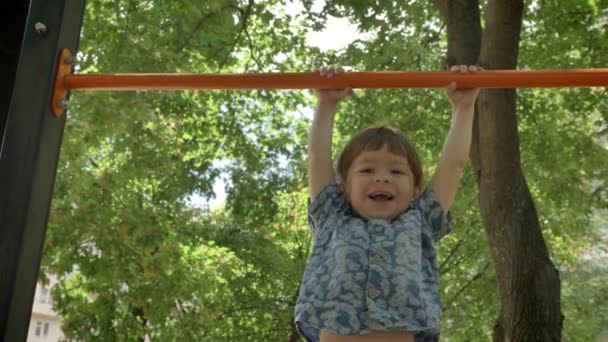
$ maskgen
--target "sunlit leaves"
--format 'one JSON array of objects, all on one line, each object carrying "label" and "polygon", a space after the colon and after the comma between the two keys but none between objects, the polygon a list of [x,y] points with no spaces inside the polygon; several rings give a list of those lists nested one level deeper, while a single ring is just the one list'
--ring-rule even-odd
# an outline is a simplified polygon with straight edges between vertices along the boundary
[{"label": "sunlit leaves", "polygon": [[[59,275],[60,284],[55,292],[56,308],[62,316],[66,335],[75,339],[131,340],[145,335],[154,340],[286,340],[292,333],[292,315],[300,279],[312,243],[306,217],[307,191],[305,149],[312,93],[303,91],[182,91],[178,92],[74,92],[71,101],[46,243],[43,271]],[[312,1],[301,1],[310,11],[297,16],[284,14],[285,1],[216,0],[193,3],[162,1],[96,1],[88,2],[81,43],[79,72],[261,72],[311,71],[325,64],[346,65],[357,71],[404,70],[440,70],[445,68],[445,30],[438,11],[429,1],[327,1],[327,5],[312,12]],[[580,254],[598,235],[591,221],[592,207],[606,207],[607,150],[595,144],[608,116],[605,89],[538,89],[518,91],[518,114],[522,163],[554,263],[574,271]],[[477,205],[476,185],[470,169],[466,171],[454,208],[455,231],[438,245],[445,310],[443,336],[452,340],[488,339],[497,309],[494,275]],[[569,2],[537,1],[530,2],[520,49],[519,68],[599,67],[607,65],[605,18],[606,2],[581,0]],[[415,143],[424,162],[426,182],[433,173],[450,120],[449,107],[441,90],[358,90],[358,96],[342,104],[335,127],[335,153],[353,132],[372,124],[389,124],[403,130]],[[573,272],[563,277],[566,336],[577,336],[590,311],[573,303],[602,303],[605,282],[586,274]],[[305,29],[320,29],[331,16],[348,17],[367,37],[341,50],[324,53],[305,44]],[[227,202],[216,212],[197,209],[189,200],[194,195],[212,198],[216,179],[226,179]],[[577,282],[589,280],[586,293],[577,290]],[[593,323],[598,327],[607,317],[602,312]]]}]

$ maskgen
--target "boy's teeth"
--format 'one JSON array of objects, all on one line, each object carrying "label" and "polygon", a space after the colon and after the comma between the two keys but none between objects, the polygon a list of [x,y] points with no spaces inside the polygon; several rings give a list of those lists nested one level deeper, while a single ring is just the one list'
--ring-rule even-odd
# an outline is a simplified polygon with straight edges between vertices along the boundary
[{"label": "boy's teeth", "polygon": [[375,200],[391,200],[392,198],[391,194],[383,193],[377,192],[379,193],[372,193],[369,197]]}]

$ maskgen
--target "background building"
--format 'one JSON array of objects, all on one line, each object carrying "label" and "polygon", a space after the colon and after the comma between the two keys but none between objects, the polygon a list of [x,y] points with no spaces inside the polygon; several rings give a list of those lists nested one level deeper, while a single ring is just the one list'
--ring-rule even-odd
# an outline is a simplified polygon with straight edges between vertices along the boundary
[{"label": "background building", "polygon": [[52,278],[49,285],[37,284],[27,339],[28,342],[37,342],[41,341],[50,342],[56,342],[63,338],[63,334],[61,328],[61,318],[52,309],[52,303],[51,290],[55,282]]}]

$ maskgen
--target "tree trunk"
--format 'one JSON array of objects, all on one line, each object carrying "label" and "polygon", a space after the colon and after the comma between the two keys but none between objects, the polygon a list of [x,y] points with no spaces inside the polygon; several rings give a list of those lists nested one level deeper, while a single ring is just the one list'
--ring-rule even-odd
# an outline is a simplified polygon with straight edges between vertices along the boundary
[{"label": "tree trunk", "polygon": [[[500,305],[500,311],[494,329],[494,341],[560,341],[563,319],[560,307],[560,283],[558,271],[551,262],[541,231],[535,207],[521,168],[516,113],[516,91],[512,89],[488,89],[482,91],[478,99],[471,153],[471,158],[479,190],[480,208],[497,276]],[[523,10],[523,0],[488,1],[485,18],[485,28],[482,38],[478,0],[435,0],[446,21],[448,32],[448,64],[478,64],[487,69],[515,69],[517,65],[518,51]]]}]

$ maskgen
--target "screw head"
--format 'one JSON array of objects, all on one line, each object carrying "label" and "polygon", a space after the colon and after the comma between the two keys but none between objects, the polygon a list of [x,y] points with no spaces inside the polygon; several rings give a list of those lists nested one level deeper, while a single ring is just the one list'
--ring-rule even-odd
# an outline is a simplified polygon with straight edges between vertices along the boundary
[{"label": "screw head", "polygon": [[47,32],[47,27],[44,23],[40,22],[36,22],[34,26],[34,27],[36,31],[39,35],[45,35]]},{"label": "screw head", "polygon": [[69,101],[65,99],[62,99],[57,101],[57,106],[65,110],[68,109]]},{"label": "screw head", "polygon": [[64,61],[67,64],[72,64],[74,65],[78,63],[78,60],[76,56],[72,55],[65,58]]}]

